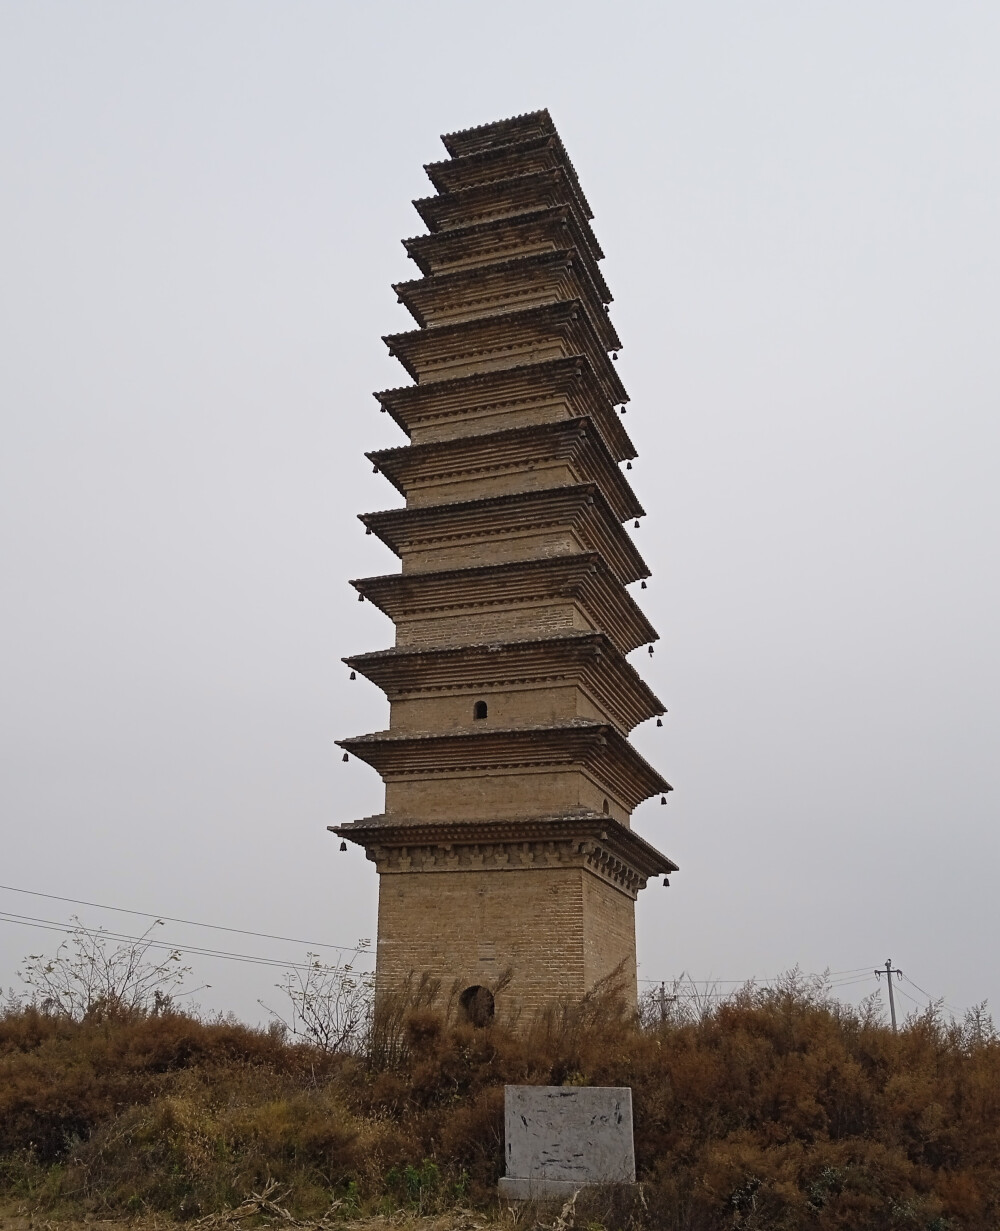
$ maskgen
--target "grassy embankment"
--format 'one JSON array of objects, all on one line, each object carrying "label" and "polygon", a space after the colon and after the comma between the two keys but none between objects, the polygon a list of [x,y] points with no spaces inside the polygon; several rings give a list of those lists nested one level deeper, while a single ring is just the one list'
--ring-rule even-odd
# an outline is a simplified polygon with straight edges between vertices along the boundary
[{"label": "grassy embankment", "polygon": [[540,1023],[518,1038],[500,1029],[447,1025],[425,1010],[410,1011],[368,1057],[330,1054],[233,1022],[203,1022],[179,1013],[102,1015],[80,1022],[13,1005],[0,1018],[0,1205],[38,1218],[145,1216],[197,1220],[234,1206],[269,1184],[293,1216],[332,1222],[399,1211],[432,1216],[462,1207],[497,1216],[496,1181],[501,1168],[503,1083],[631,1085],[641,1199],[577,1216],[576,1225],[631,1225],[674,1231],[799,1228],[867,1230],[986,1231],[1000,1226],[1000,1043],[978,1022],[949,1026],[929,1015],[894,1034],[878,1021],[793,985],[782,991],[744,991],[697,1021],[640,1029],[608,998]]}]

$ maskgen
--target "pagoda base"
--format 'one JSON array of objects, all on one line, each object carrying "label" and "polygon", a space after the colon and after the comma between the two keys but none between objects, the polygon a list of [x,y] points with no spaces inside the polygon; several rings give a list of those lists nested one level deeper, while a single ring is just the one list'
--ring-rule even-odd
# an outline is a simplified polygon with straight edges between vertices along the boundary
[{"label": "pagoda base", "polygon": [[634,1007],[637,999],[634,916],[635,897],[649,876],[676,870],[673,863],[621,824],[602,814],[584,812],[553,817],[481,822],[408,822],[385,816],[331,828],[337,835],[362,845],[380,873],[376,995],[401,994],[420,985],[423,997],[458,1016],[481,1024],[494,1015],[511,1023],[583,997],[605,982]]}]

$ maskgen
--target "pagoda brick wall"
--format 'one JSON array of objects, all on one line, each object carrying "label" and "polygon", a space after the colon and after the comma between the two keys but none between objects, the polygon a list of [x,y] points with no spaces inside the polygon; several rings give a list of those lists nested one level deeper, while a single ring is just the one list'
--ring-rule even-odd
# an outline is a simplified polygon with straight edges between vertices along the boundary
[{"label": "pagoda brick wall", "polygon": [[586,875],[582,877],[583,907],[581,914],[585,987],[590,988],[613,975],[621,962],[622,975],[627,987],[635,989],[637,978],[635,944],[635,927],[634,904],[631,898],[594,876]]},{"label": "pagoda brick wall", "polygon": [[[497,409],[487,406],[474,419],[462,425],[462,434],[474,435],[520,427],[530,427],[572,418],[574,413],[573,408],[565,399],[510,409]],[[439,423],[414,427],[412,440],[415,445],[453,439],[456,433],[455,424]]]},{"label": "pagoda brick wall", "polygon": [[448,820],[458,811],[487,820],[538,815],[557,814],[567,808],[603,812],[603,802],[608,800],[610,816],[629,817],[625,805],[612,794],[606,784],[594,781],[588,774],[575,771],[497,769],[468,771],[428,782],[410,781],[387,785],[386,812],[432,820]]},{"label": "pagoda brick wall", "polygon": [[478,641],[509,639],[533,633],[558,633],[569,629],[590,630],[596,626],[573,604],[568,602],[561,605],[552,605],[541,608],[520,608],[516,607],[452,616],[436,616],[432,618],[409,620],[397,626],[397,645],[432,645],[442,641],[450,643],[459,638],[466,637]]},{"label": "pagoda brick wall", "polygon": [[[562,998],[574,997],[586,983],[588,965],[584,937],[584,872],[578,868],[536,870],[520,877],[503,871],[414,872],[382,877],[379,898],[377,964],[383,986],[398,987],[413,973],[426,974],[440,982],[443,1002],[454,1001],[464,988],[476,985],[496,987],[507,971],[517,972],[515,1000],[511,999],[509,1014],[532,1013]],[[628,957],[618,936],[611,947],[597,942],[606,965]],[[547,952],[545,962],[538,959],[542,944]]]},{"label": "pagoda brick wall", "polygon": [[[520,878],[505,872],[411,872],[384,878],[379,897],[377,963],[386,985],[399,986],[418,972],[440,982],[442,999],[454,1001],[463,989],[473,985],[494,986],[509,971],[520,972],[513,1011],[531,1014],[614,975],[619,968],[627,986],[636,985],[634,908],[630,898],[580,869],[540,869]],[[539,950],[544,944],[546,961],[539,961]]]},{"label": "pagoda brick wall", "polygon": [[632,728],[665,712],[625,656],[657,638],[629,589],[650,573],[625,527],[645,515],[625,475],[636,453],[620,417],[628,400],[614,362],[621,344],[610,318],[590,207],[547,111],[444,136],[449,158],[425,167],[437,193],[414,203],[429,233],[403,242],[423,275],[394,286],[417,328],[384,338],[413,383],[375,394],[410,442],[367,457],[404,498],[404,506],[359,516],[401,561],[398,573],[354,581],[360,597],[378,605],[396,625],[395,646],[344,661],[384,691],[390,703],[389,729],[339,741],[343,749],[377,769],[387,787],[384,813],[330,828],[364,848],[380,877],[376,985],[380,997],[430,977],[445,1008],[476,1004],[512,1021],[581,996],[612,975],[633,1002],[636,996],[634,901],[647,880],[677,867],[631,829],[632,810],[644,799],[672,789],[627,741]]}]

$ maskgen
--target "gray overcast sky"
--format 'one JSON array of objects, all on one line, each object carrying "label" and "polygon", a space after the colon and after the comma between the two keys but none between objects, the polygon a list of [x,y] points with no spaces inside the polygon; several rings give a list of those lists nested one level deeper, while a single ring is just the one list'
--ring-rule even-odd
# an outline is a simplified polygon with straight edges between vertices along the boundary
[{"label": "gray overcast sky", "polygon": [[[392,626],[345,583],[396,565],[355,513],[399,503],[361,451],[402,440],[370,391],[407,382],[379,337],[409,325],[388,284],[415,274],[398,240],[423,229],[409,201],[431,191],[421,163],[444,156],[438,133],[549,106],[596,212],[639,458],[631,477],[650,514],[636,535],[655,577],[641,599],[664,640],[637,664],[671,710],[663,729],[640,729],[635,742],[676,785],[668,808],[644,804],[635,826],[683,865],[670,890],[649,887],[638,904],[640,976],[736,979],[784,970],[870,968],[890,955],[920,986],[958,1008],[1000,993],[995,956],[998,776],[998,523],[1000,6],[988,3],[397,3],[7,3],[0,6],[0,512],[3,884],[245,928],[347,944],[375,932],[376,874],[356,848],[341,856],[325,825],[381,810],[380,782],[361,762],[343,765],[332,739],[384,726],[388,706],[371,684],[349,682],[340,655],[388,645]],[[255,1017],[274,972],[196,958],[201,1003]],[[299,959],[306,948],[168,926],[166,938]],[[11,985],[19,957],[59,937],[0,923],[0,985]],[[0,909],[63,921],[73,907],[0,891]],[[122,926],[122,918],[80,907],[85,922]]]}]

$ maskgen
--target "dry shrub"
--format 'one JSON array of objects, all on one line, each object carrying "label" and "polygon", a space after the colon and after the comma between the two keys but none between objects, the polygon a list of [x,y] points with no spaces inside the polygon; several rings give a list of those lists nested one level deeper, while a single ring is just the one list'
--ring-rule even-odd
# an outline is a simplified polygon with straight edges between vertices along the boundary
[{"label": "dry shrub", "polygon": [[439,1009],[441,982],[425,974],[418,978],[410,977],[400,989],[378,992],[374,1003],[368,1051],[370,1062],[376,1070],[396,1068],[403,1064],[409,1052],[411,1042],[409,1025],[411,1020],[418,1021],[423,1016],[443,1021],[447,1014]]},{"label": "dry shrub", "polygon": [[425,980],[378,1006],[368,1058],[334,1055],[229,1021],[204,1022],[176,1013],[80,1023],[13,1006],[0,1019],[0,1191],[46,1208],[116,1212],[148,1209],[192,1217],[232,1205],[273,1178],[291,1191],[285,1203],[300,1216],[321,1214],[336,1199],[342,1212],[441,1211],[460,1203],[494,1208],[502,1156],[504,1083],[632,1086],[640,1194],[592,1194],[575,1208],[576,1225],[709,1231],[762,1229],[984,1231],[1000,1226],[1000,1045],[984,1013],[956,1026],[929,1012],[894,1035],[868,1011],[842,1007],[794,978],[776,989],[748,988],[710,1011],[642,1028],[613,979],[580,1004],[560,1006],[530,1021],[479,1028],[457,1021],[453,1003]]}]

